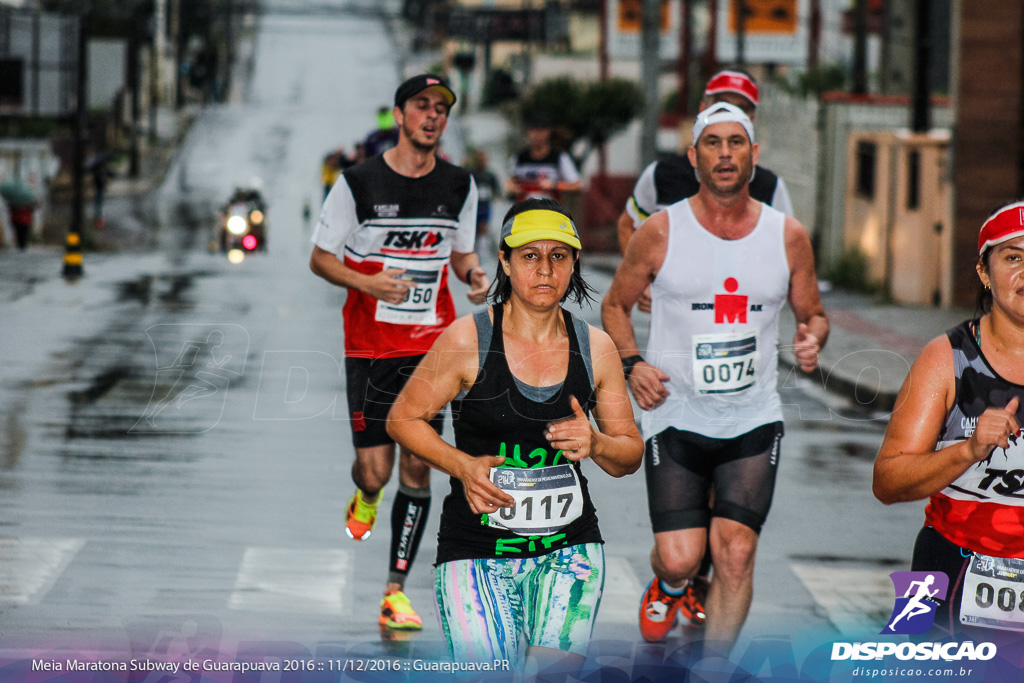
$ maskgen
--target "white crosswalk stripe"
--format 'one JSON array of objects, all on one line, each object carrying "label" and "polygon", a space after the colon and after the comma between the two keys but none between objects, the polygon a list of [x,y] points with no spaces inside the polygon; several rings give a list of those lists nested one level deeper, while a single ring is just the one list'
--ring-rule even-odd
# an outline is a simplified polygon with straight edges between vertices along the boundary
[{"label": "white crosswalk stripe", "polygon": [[250,547],[245,551],[229,603],[231,609],[246,611],[266,612],[341,614],[346,606],[346,588],[354,568],[351,552],[340,550],[322,550]]},{"label": "white crosswalk stripe", "polygon": [[880,632],[891,612],[894,603],[893,586],[887,570],[876,567],[835,566],[831,563],[792,563],[791,568],[807,588],[817,602],[826,612],[831,623],[843,636],[858,636]]},{"label": "white crosswalk stripe", "polygon": [[643,588],[627,557],[614,556],[608,555],[605,561],[606,573],[604,590],[597,618],[602,621],[623,622],[633,624],[637,622],[638,609],[640,598]]},{"label": "white crosswalk stripe", "polygon": [[28,605],[38,603],[52,587],[54,583],[84,544],[84,540],[72,538],[25,538],[21,539],[0,539],[0,604]]}]

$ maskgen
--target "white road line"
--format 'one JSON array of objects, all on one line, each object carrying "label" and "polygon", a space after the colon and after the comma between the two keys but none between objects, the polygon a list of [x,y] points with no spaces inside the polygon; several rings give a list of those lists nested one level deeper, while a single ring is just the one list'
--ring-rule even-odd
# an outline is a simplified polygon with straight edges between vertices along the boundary
[{"label": "white road line", "polygon": [[229,608],[242,611],[267,612],[340,614],[343,608],[347,580],[352,570],[352,558],[348,552],[340,550],[311,550],[280,548],[247,548],[240,567],[235,587],[229,601]]},{"label": "white road line", "polygon": [[628,559],[624,557],[614,556],[606,556],[605,565],[606,576],[604,590],[598,614],[599,621],[627,622],[635,625],[638,617],[639,602],[643,588]]},{"label": "white road line", "polygon": [[861,636],[879,633],[885,625],[894,605],[894,589],[888,571],[882,568],[852,567],[835,566],[825,563],[792,563],[791,568],[804,584],[817,602],[826,612],[831,623],[845,636]]},{"label": "white road line", "polygon": [[84,540],[71,538],[0,538],[0,604],[34,605],[47,593],[78,551],[84,546]]}]

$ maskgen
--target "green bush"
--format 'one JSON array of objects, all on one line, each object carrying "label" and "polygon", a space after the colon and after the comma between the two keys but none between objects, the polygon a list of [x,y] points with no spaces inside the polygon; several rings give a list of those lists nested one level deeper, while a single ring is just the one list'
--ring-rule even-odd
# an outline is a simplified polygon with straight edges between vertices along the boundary
[{"label": "green bush", "polygon": [[880,293],[883,288],[881,284],[870,279],[869,270],[869,261],[866,255],[854,246],[846,249],[841,256],[824,269],[823,275],[834,287],[862,293],[873,294]]},{"label": "green bush", "polygon": [[587,143],[584,149],[573,156],[579,168],[594,149],[628,126],[644,109],[643,87],[631,80],[622,78],[611,78],[605,81],[581,81],[570,76],[559,76],[542,81],[533,86],[519,101],[516,113],[522,122],[540,114],[550,121],[554,128],[563,130],[567,137],[567,149],[580,139]]}]

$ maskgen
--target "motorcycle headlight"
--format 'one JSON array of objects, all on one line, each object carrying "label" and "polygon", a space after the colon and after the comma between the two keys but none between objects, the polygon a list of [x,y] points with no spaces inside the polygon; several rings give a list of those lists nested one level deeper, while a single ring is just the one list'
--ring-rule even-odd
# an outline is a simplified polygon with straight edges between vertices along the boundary
[{"label": "motorcycle headlight", "polygon": [[248,223],[243,216],[233,215],[227,219],[226,226],[228,231],[235,235],[240,235],[245,234],[248,230]]},{"label": "motorcycle headlight", "polygon": [[252,223],[257,225],[262,223],[264,219],[263,213],[259,210],[254,210],[250,212],[249,217]]}]

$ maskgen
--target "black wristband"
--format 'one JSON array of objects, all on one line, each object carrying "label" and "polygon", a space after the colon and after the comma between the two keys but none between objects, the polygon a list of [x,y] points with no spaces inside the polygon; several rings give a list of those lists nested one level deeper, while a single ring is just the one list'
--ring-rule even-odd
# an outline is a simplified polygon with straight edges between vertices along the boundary
[{"label": "black wristband", "polygon": [[628,380],[635,365],[645,361],[641,355],[634,355],[621,360],[624,374]]},{"label": "black wristband", "polygon": [[479,270],[486,275],[486,271],[480,266],[475,266],[466,271],[464,281],[466,284],[470,284],[471,276],[474,271]]}]

